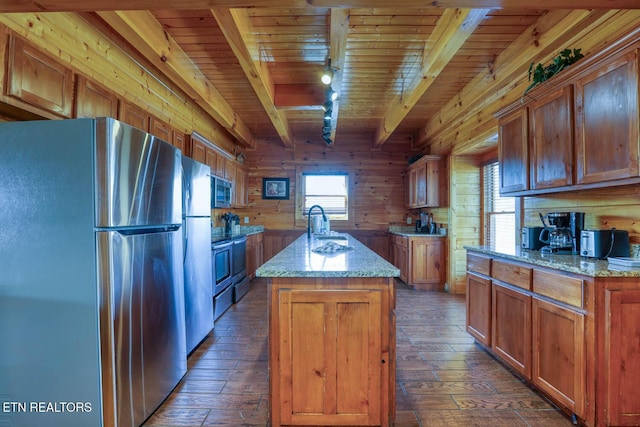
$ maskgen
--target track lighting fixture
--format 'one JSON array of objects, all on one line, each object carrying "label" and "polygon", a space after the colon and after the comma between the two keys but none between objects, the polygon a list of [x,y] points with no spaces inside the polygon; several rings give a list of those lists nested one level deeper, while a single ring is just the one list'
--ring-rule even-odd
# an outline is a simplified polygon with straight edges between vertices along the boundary
[{"label": "track lighting fixture", "polygon": [[327,100],[336,101],[338,97],[338,93],[335,91],[330,87],[328,88],[326,92],[326,98]]},{"label": "track lighting fixture", "polygon": [[333,102],[331,100],[327,100],[322,106],[324,112],[325,111],[326,112],[332,110],[333,106]]},{"label": "track lighting fixture", "polygon": [[327,64],[324,69],[321,79],[322,83],[326,85],[330,85],[332,81],[334,76],[334,71],[331,67],[331,58],[327,58]]}]

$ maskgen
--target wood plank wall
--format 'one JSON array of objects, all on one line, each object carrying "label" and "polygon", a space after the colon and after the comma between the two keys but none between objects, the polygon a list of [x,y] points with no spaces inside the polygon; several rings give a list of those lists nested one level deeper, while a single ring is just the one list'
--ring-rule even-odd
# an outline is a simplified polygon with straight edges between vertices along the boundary
[{"label": "wood plank wall", "polygon": [[449,220],[450,225],[449,229],[448,244],[447,292],[457,294],[464,294],[466,290],[466,251],[463,246],[472,246],[481,244],[482,229],[481,212],[481,205],[480,158],[471,156],[449,156],[450,179],[449,194],[450,199]]},{"label": "wood plank wall", "polygon": [[[350,171],[355,178],[355,193],[352,198],[355,205],[355,218],[350,230],[387,230],[390,224],[403,224],[410,213],[404,206],[407,159],[415,154],[408,143],[398,142],[390,142],[384,145],[381,150],[371,150],[371,138],[363,136],[337,139],[332,148],[320,141],[320,134],[317,141],[310,143],[297,143],[294,149],[285,149],[280,142],[264,142],[258,143],[256,150],[247,152],[247,159],[245,163],[249,172],[248,191],[249,207],[233,211],[242,218],[250,217],[250,224],[262,225],[269,230],[284,230],[299,229],[304,232],[307,227],[295,224],[296,169],[303,167],[308,167],[324,171]],[[262,179],[268,177],[289,177],[290,187],[290,200],[262,200]],[[345,227],[332,223],[332,229],[347,231]],[[216,212],[217,217],[224,211]],[[318,120],[321,125],[320,114]]]},{"label": "wood plank wall", "polygon": [[585,229],[609,229],[613,227],[617,229],[629,231],[631,244],[640,244],[640,184],[631,186],[614,187],[562,193],[558,194],[524,198],[523,219],[523,224],[529,226],[540,226],[541,224],[538,213],[570,211],[585,212]]}]

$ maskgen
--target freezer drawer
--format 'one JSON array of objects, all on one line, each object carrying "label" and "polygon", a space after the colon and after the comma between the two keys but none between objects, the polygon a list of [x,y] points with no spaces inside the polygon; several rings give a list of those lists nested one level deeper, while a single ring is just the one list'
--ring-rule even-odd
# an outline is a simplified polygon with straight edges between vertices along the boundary
[{"label": "freezer drawer", "polygon": [[233,286],[230,286],[222,292],[215,296],[213,300],[214,310],[214,320],[217,320],[233,303]]}]

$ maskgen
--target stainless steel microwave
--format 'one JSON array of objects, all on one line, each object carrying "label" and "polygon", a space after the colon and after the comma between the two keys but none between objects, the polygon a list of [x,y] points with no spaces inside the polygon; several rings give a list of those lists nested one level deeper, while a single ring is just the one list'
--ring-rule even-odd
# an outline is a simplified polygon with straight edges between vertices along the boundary
[{"label": "stainless steel microwave", "polygon": [[231,207],[232,193],[232,183],[220,177],[213,176],[211,177],[212,195],[211,200],[212,208],[227,208]]}]

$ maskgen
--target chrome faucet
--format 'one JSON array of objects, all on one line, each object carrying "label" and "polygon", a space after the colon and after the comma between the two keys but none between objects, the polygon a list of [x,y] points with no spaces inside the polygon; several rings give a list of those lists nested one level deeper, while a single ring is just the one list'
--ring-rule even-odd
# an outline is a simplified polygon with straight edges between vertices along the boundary
[{"label": "chrome faucet", "polygon": [[327,221],[327,218],[322,207],[319,205],[314,205],[309,208],[308,215],[307,235],[309,240],[311,237],[311,230],[310,223],[311,213],[314,208],[319,208],[321,212],[324,221]]}]

